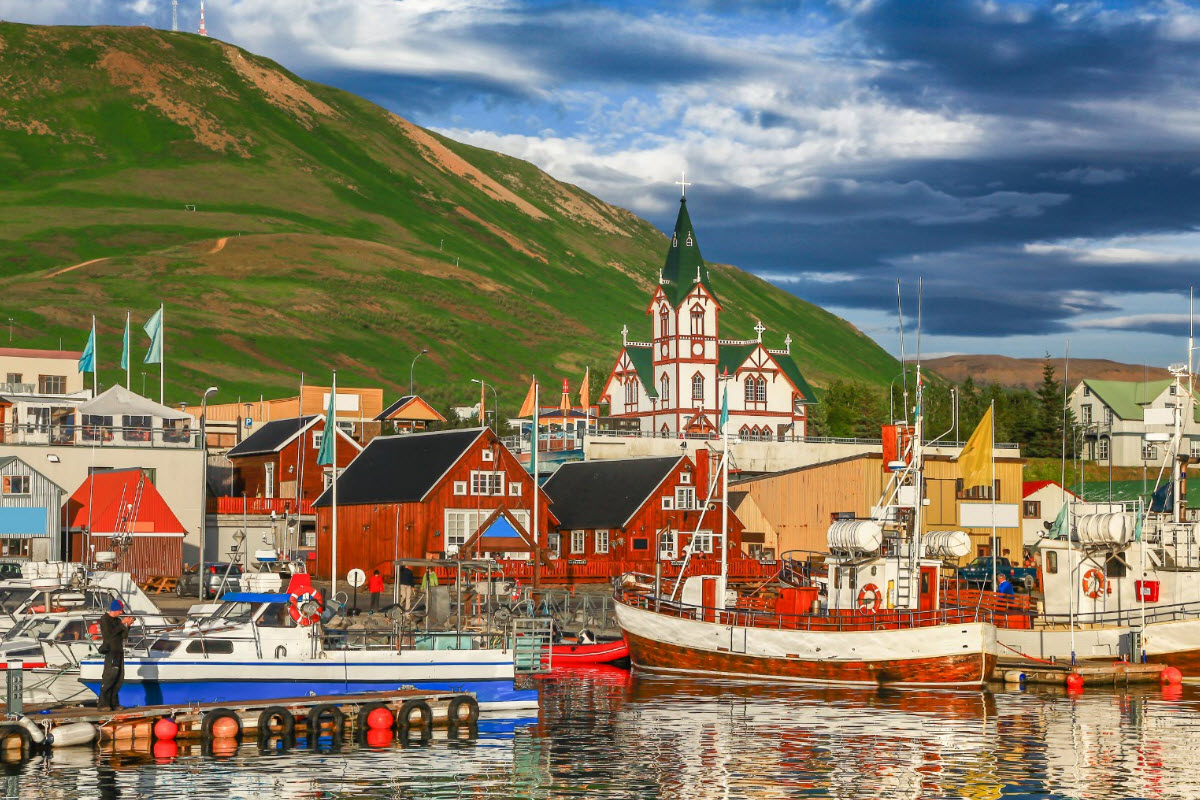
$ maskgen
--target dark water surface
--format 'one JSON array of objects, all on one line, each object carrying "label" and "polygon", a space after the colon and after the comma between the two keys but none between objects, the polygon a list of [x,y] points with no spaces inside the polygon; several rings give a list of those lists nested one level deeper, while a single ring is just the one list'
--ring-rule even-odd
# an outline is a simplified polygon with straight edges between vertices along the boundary
[{"label": "dark water surface", "polygon": [[1090,690],[1075,698],[1047,691],[981,693],[842,690],[657,679],[599,667],[545,680],[540,715],[517,721],[484,720],[477,742],[435,741],[420,747],[344,745],[340,752],[294,751],[261,755],[253,743],[215,757],[183,746],[175,757],[140,744],[135,752],[65,750],[7,769],[6,798],[159,798],[163,800],[331,798],[790,798],[924,798],[959,797],[1200,798],[1200,691],[1195,689]]}]

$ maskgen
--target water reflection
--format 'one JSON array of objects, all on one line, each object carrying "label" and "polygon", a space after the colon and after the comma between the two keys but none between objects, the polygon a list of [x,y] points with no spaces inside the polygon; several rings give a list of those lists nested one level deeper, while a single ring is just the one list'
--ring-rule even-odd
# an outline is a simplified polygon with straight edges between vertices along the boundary
[{"label": "water reflection", "polygon": [[1200,696],[1192,686],[1166,693],[1156,688],[1116,692],[1090,689],[1076,698],[1054,691],[980,693],[817,689],[643,677],[609,667],[545,678],[541,714],[525,720],[483,720],[476,741],[447,741],[442,733],[430,743],[372,742],[357,744],[259,748],[255,742],[202,750],[181,743],[175,752],[139,741],[97,751],[64,750],[19,766],[7,764],[6,796],[47,800],[74,798],[255,799],[324,798],[758,798],[1121,797],[1188,798],[1200,796]]}]

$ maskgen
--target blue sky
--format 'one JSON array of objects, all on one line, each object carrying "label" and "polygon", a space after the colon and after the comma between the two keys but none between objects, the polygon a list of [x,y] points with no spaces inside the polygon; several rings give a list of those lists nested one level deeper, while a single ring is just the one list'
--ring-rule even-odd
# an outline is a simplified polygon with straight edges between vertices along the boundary
[{"label": "blue sky", "polygon": [[[517,156],[667,228],[675,216],[680,172],[688,170],[689,206],[706,259],[738,265],[849,319],[895,353],[895,279],[904,280],[911,312],[916,277],[925,277],[925,351],[1060,355],[1069,338],[1073,355],[1164,365],[1184,358],[1188,286],[1200,281],[1200,11],[1183,2],[1071,3],[689,0],[578,2],[535,0],[210,0],[206,4],[209,33],[277,60],[304,77],[348,89],[454,138]],[[170,0],[0,0],[0,18],[30,22],[170,25]],[[196,28],[198,0],[180,0],[181,27]]]}]

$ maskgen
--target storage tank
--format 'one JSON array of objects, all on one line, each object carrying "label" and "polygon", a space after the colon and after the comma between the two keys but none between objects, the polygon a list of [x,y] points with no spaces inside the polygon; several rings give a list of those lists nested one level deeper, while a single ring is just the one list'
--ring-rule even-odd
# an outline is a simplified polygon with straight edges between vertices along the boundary
[{"label": "storage tank", "polygon": [[865,553],[878,551],[882,541],[882,529],[877,522],[870,520],[839,520],[832,523],[828,529],[827,540],[830,551],[860,552]]},{"label": "storage tank", "polygon": [[1131,539],[1135,526],[1131,515],[1119,513],[1084,514],[1077,519],[1076,529],[1080,543],[1086,545],[1126,545]]},{"label": "storage tank", "polygon": [[969,535],[963,531],[934,531],[927,534],[926,539],[925,553],[927,557],[945,559],[958,558],[968,555],[972,550],[972,545]]}]

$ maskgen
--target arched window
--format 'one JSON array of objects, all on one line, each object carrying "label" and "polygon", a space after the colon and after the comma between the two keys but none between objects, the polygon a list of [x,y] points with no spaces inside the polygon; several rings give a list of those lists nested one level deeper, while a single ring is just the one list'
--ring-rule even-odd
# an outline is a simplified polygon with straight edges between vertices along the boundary
[{"label": "arched window", "polygon": [[670,331],[670,315],[665,305],[660,312],[660,338],[668,338]]},{"label": "arched window", "polygon": [[698,305],[692,308],[690,317],[691,327],[691,334],[694,336],[704,336],[705,314],[703,308]]},{"label": "arched window", "polygon": [[633,405],[638,403],[638,384],[636,379],[630,379],[625,385],[625,403],[628,405]]},{"label": "arched window", "polygon": [[767,399],[766,390],[766,383],[765,378],[759,377],[757,380],[755,401],[761,403],[765,403]]},{"label": "arched window", "polygon": [[668,376],[664,374],[660,379],[660,384],[659,399],[665,409],[670,399],[670,388]]},{"label": "arched window", "polygon": [[745,380],[745,402],[749,404],[754,402],[756,394],[755,385],[755,380],[753,376],[747,376]]},{"label": "arched window", "polygon": [[744,424],[740,429],[738,434],[740,439],[745,441],[750,439],[751,435],[750,428]]},{"label": "arched window", "polygon": [[692,399],[703,401],[704,399],[704,377],[698,373],[692,377]]}]

